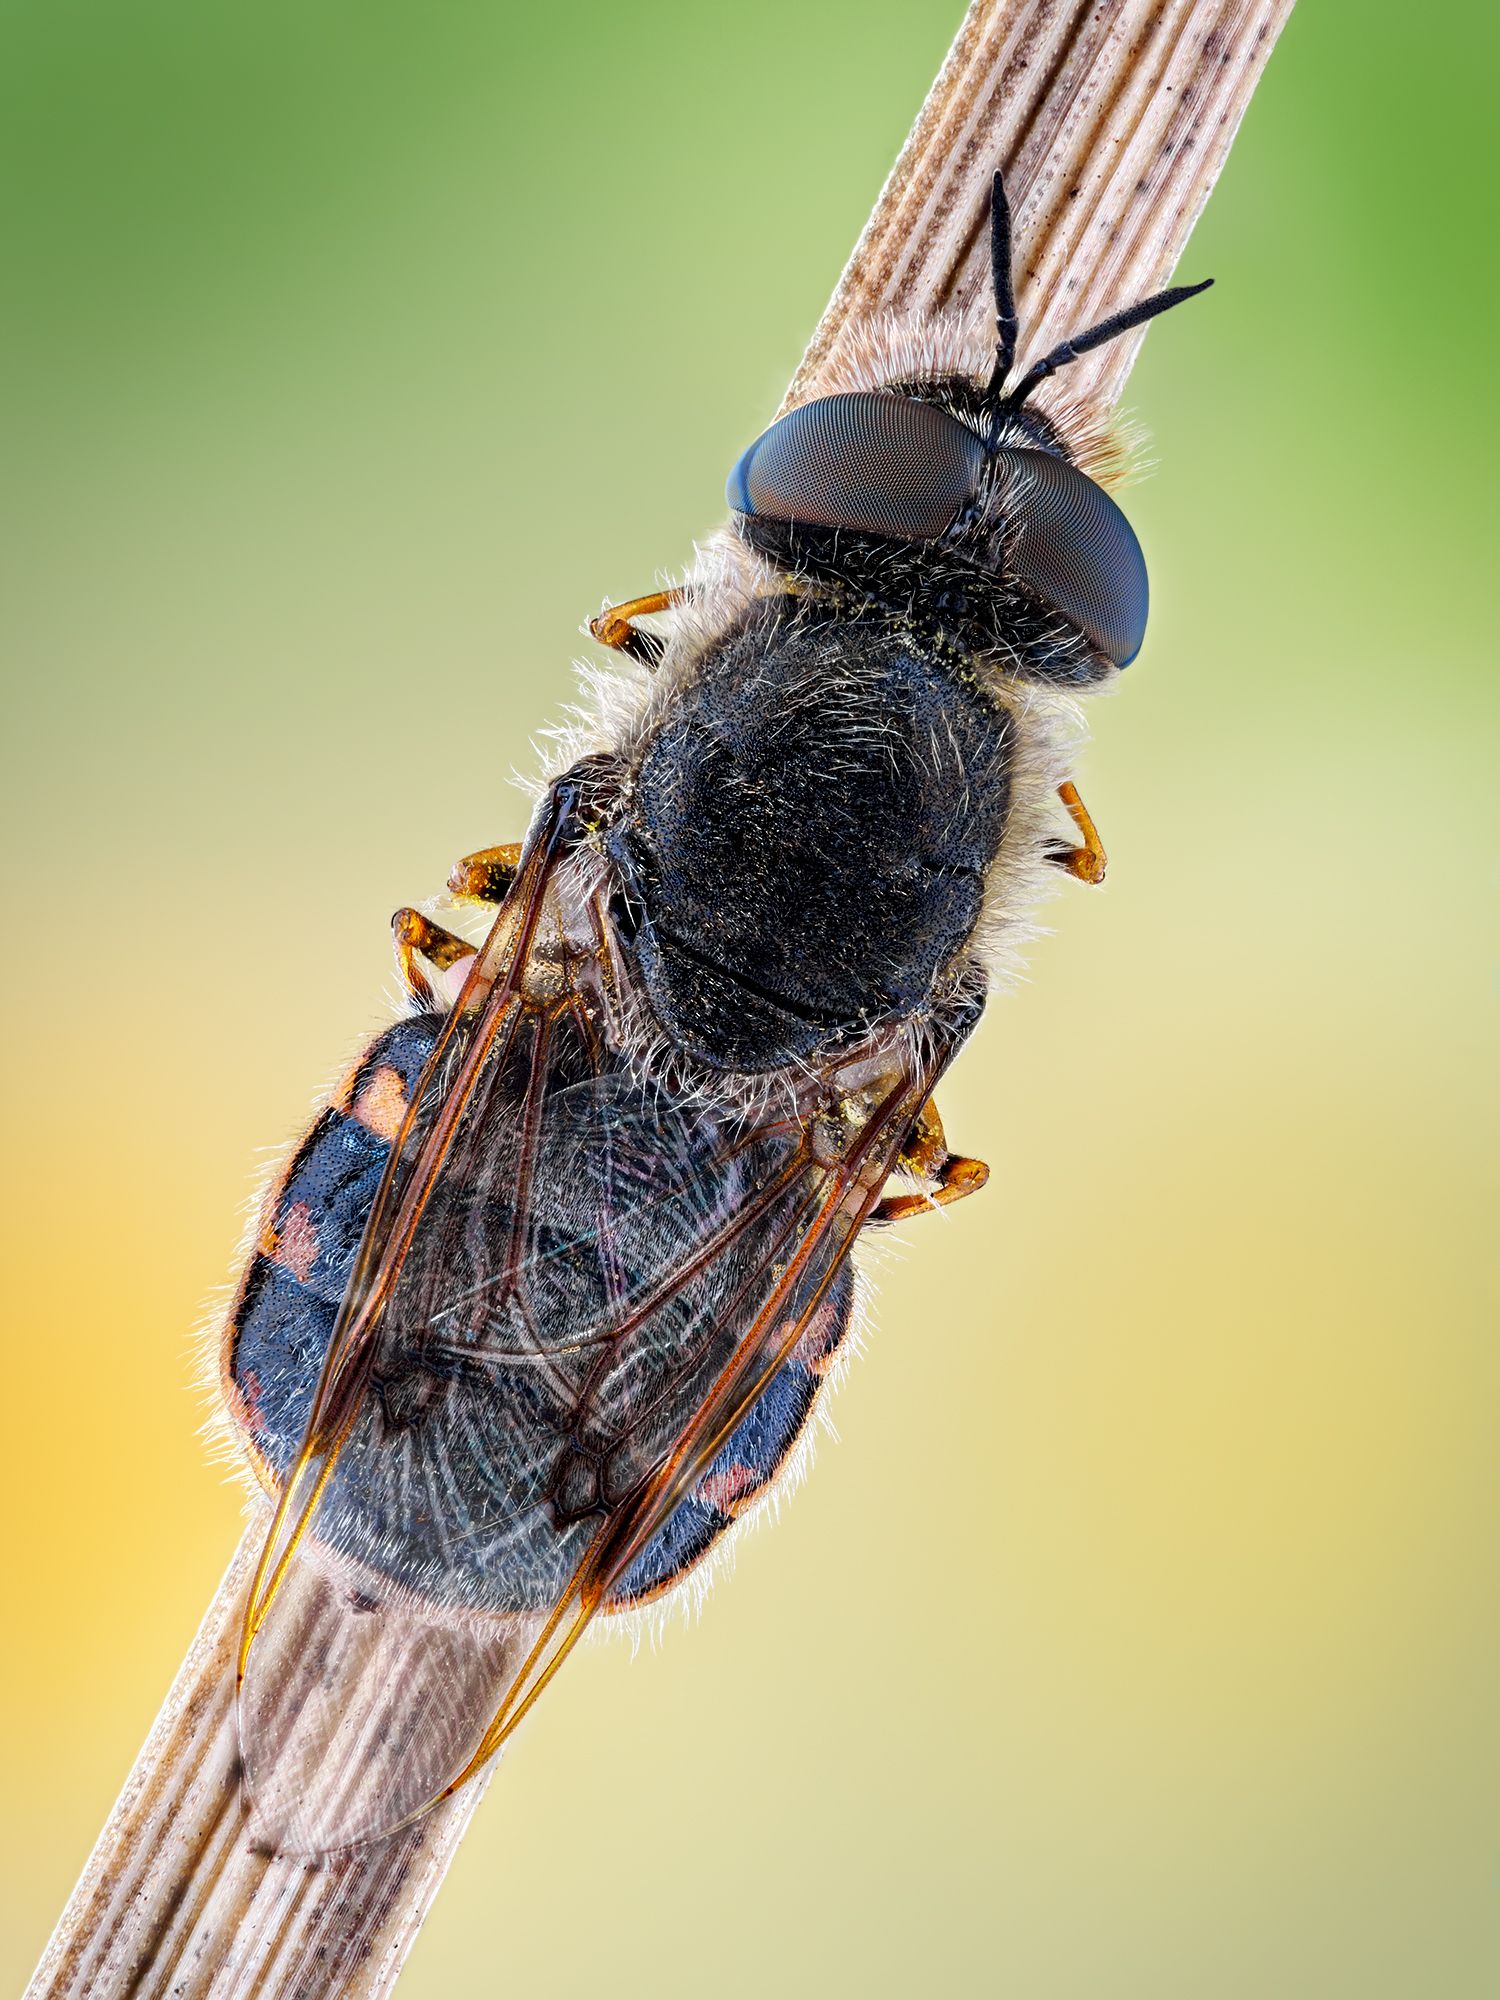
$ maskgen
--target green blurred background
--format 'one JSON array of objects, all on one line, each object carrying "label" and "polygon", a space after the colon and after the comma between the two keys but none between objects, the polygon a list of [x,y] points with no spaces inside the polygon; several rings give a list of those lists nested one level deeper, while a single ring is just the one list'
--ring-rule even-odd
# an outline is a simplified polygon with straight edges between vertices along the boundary
[{"label": "green blurred background", "polygon": [[[945,1097],[954,1142],[995,1163],[985,1197],[911,1232],[813,1478],[774,1532],[751,1537],[698,1627],[639,1657],[597,1647],[572,1664],[508,1759],[415,1951],[404,1995],[994,1992],[1022,1996],[1492,1996],[1500,1985],[1500,1626],[1494,1253],[1494,652],[1479,568],[1491,496],[1494,10],[1303,1],[1183,266],[1220,288],[1151,338],[1130,390],[1160,465],[1130,503],[1154,564],[1154,629],[1080,773],[1114,860],[1107,892],[1060,897],[1026,985],[996,1005]],[[762,0],[753,7],[540,7],[53,2],[4,12],[0,46],[5,695],[4,1450],[8,1503],[3,1971],[11,1988],[38,1954],[237,1537],[241,1502],[198,1442],[190,1331],[229,1269],[252,1176],[384,1005],[391,908],[436,890],[455,855],[522,830],[509,772],[567,697],[579,619],[675,565],[719,516],[724,469],[772,409],[959,18],[953,0]]]}]

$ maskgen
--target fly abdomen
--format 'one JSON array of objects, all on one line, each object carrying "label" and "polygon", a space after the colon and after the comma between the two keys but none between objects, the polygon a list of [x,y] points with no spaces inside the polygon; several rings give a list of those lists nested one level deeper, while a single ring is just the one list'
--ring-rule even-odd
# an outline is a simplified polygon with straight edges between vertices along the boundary
[{"label": "fly abdomen", "polygon": [[851,616],[777,596],[755,602],[737,628],[711,652],[648,744],[637,773],[629,812],[612,837],[612,851],[638,918],[631,945],[654,1010],[667,1035],[712,1069],[763,1072],[801,1061],[925,1004],[942,969],[967,942],[979,915],[986,871],[1000,846],[1011,795],[1012,722],[962,671],[959,659],[874,610]]},{"label": "fly abdomen", "polygon": [[[796,1148],[728,1145],[717,1123],[663,1111],[651,1090],[617,1074],[577,1081],[578,1053],[560,1047],[546,1077],[545,1144],[530,1169],[522,1253],[510,1272],[519,1078],[495,1077],[476,1145],[427,1214],[442,1236],[433,1297],[408,1298],[398,1285],[371,1365],[370,1388],[336,1463],[318,1521],[318,1539],[360,1587],[384,1577],[441,1606],[491,1612],[545,1608],[564,1585],[605,1515],[648,1477],[728,1361],[744,1329],[730,1308],[758,1242],[777,1236],[806,1194],[801,1179],[774,1195]],[[298,1454],[346,1286],[390,1149],[443,1020],[431,1012],[397,1023],[372,1043],[309,1132],[268,1199],[257,1248],[227,1325],[222,1361],[228,1411],[268,1487],[279,1488]],[[675,1584],[777,1475],[800,1435],[850,1318],[853,1291],[846,1269],[766,1388],[611,1591],[611,1609],[639,1601]],[[733,1228],[750,1211],[740,1253],[680,1282],[676,1266]],[[655,1306],[634,1338],[632,1320],[648,1298]]]},{"label": "fly abdomen", "polygon": [[222,1360],[224,1386],[231,1416],[271,1479],[283,1479],[303,1438],[322,1361],[397,1128],[442,1023],[431,1013],[398,1022],[374,1041],[306,1136],[271,1195],[258,1240],[230,1317]]}]

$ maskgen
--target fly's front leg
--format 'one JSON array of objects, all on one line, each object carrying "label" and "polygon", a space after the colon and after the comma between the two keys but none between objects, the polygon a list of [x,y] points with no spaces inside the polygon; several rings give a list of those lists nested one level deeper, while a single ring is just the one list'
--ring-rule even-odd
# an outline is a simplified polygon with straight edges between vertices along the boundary
[{"label": "fly's front leg", "polygon": [[1082,845],[1070,846],[1058,841],[1049,845],[1046,858],[1086,884],[1096,886],[1104,882],[1107,866],[1107,856],[1096,827],[1074,784],[1070,781],[1060,786],[1058,794],[1081,837]]},{"label": "fly's front leg", "polygon": [[618,606],[608,606],[590,621],[588,631],[600,643],[650,667],[658,665],[665,648],[664,641],[657,635],[635,629],[635,620],[672,609],[683,601],[685,593],[680,588],[670,588],[643,595]]},{"label": "fly's front leg", "polygon": [[462,960],[475,955],[475,947],[413,908],[407,907],[397,910],[392,919],[393,945],[399,973],[408,992],[425,1012],[437,1006],[431,983],[417,962],[418,956],[440,972],[446,971]]},{"label": "fly's front leg", "polygon": [[980,1190],[988,1181],[989,1167],[982,1161],[948,1152],[942,1122],[934,1099],[927,1100],[900,1155],[898,1166],[933,1184],[928,1191],[884,1197],[872,1212],[872,1221],[895,1222],[952,1203]]}]

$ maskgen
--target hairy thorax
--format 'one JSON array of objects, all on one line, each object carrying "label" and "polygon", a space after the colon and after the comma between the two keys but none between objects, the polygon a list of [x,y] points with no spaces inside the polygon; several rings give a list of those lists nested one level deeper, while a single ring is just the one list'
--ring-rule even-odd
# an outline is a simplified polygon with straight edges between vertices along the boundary
[{"label": "hairy thorax", "polygon": [[874,607],[862,610],[779,595],[756,600],[704,656],[691,682],[646,742],[610,847],[623,886],[621,924],[660,1025],[671,1039],[712,1070],[760,1073],[807,1061],[888,1021],[919,1011],[974,930],[1010,808],[1014,722],[964,671],[963,657]]}]

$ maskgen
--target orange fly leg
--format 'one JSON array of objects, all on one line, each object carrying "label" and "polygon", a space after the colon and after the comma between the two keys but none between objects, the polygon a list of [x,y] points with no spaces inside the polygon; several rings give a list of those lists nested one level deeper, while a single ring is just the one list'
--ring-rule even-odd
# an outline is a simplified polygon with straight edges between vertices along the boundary
[{"label": "orange fly leg", "polygon": [[948,1152],[941,1118],[934,1100],[929,1098],[920,1112],[897,1165],[933,1185],[924,1192],[884,1197],[874,1210],[872,1220],[879,1222],[901,1221],[934,1208],[946,1206],[984,1187],[990,1174],[986,1162]]},{"label": "orange fly leg", "polygon": [[482,849],[462,858],[450,872],[447,887],[451,894],[463,900],[498,906],[503,903],[516,878],[522,853],[522,843],[514,842]]},{"label": "orange fly leg", "polygon": [[672,609],[683,601],[684,592],[676,587],[642,595],[617,606],[607,606],[589,622],[589,633],[600,643],[650,667],[659,663],[665,644],[657,635],[635,630],[635,620]]},{"label": "orange fly leg", "polygon": [[409,994],[424,1008],[431,1008],[435,1002],[432,986],[417,962],[419,956],[441,972],[462,960],[475,955],[475,947],[431,920],[414,908],[404,907],[394,914],[392,920],[393,944],[398,971]]},{"label": "orange fly leg", "polygon": [[1107,856],[1096,827],[1074,784],[1069,780],[1059,788],[1059,796],[1081,837],[1082,845],[1069,846],[1061,842],[1051,843],[1046,858],[1086,884],[1096,886],[1104,882],[1107,866]]}]

